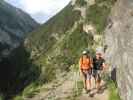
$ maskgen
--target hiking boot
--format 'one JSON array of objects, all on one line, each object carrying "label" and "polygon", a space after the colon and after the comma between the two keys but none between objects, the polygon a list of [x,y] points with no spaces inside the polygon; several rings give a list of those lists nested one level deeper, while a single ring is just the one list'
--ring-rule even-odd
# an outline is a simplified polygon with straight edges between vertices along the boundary
[{"label": "hiking boot", "polygon": [[97,93],[101,93],[101,88],[98,88],[97,91]]},{"label": "hiking boot", "polygon": [[83,92],[83,93],[87,94],[90,93],[91,90],[84,89]]},{"label": "hiking boot", "polygon": [[94,94],[92,93],[89,94],[90,97],[94,97]]},{"label": "hiking boot", "polygon": [[90,93],[91,92],[90,88],[88,91],[87,89],[87,93]]},{"label": "hiking boot", "polygon": [[89,97],[91,97],[91,98],[95,96],[93,95],[95,95],[93,91],[90,91],[89,93]]}]

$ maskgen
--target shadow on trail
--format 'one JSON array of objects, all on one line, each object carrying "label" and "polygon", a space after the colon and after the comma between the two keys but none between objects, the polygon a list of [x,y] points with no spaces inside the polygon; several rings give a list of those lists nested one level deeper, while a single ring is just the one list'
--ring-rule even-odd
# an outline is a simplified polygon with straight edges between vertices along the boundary
[{"label": "shadow on trail", "polygon": [[107,84],[104,84],[104,86],[103,84],[98,92],[100,94],[104,93],[104,92],[107,88]]},{"label": "shadow on trail", "polygon": [[103,94],[104,92],[107,88],[107,84],[103,84],[103,86],[102,84],[99,90],[98,90],[95,88],[93,88],[91,94],[90,92],[90,97],[93,97],[97,94]]}]

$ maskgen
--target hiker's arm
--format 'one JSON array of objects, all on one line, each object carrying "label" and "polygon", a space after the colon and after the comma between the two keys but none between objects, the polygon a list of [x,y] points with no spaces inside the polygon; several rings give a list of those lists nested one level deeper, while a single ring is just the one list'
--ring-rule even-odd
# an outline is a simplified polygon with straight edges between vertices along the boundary
[{"label": "hiker's arm", "polygon": [[106,70],[107,66],[104,62],[102,65],[104,72]]},{"label": "hiker's arm", "polygon": [[91,68],[93,68],[93,60],[91,58]]}]

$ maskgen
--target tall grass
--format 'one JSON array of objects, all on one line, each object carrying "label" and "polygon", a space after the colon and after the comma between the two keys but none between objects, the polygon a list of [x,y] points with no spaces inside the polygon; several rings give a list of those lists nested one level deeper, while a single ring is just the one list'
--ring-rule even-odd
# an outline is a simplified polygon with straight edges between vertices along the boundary
[{"label": "tall grass", "polygon": [[119,94],[118,95],[118,90],[114,82],[112,81],[110,81],[108,85],[109,91],[109,100],[121,100]]}]

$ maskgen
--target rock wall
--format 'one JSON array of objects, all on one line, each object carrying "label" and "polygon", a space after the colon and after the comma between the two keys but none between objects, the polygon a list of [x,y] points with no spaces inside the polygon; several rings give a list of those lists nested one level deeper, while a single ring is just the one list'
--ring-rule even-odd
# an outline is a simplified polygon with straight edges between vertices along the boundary
[{"label": "rock wall", "polygon": [[120,95],[121,99],[124,100],[133,100],[133,0],[117,0],[117,2],[113,8],[110,16],[108,20],[108,26],[105,31],[105,42],[108,46],[107,53],[106,51],[106,56],[108,60],[108,63],[113,67],[111,68],[116,68],[116,78]]}]

